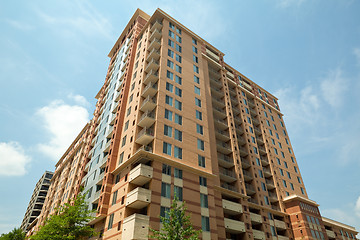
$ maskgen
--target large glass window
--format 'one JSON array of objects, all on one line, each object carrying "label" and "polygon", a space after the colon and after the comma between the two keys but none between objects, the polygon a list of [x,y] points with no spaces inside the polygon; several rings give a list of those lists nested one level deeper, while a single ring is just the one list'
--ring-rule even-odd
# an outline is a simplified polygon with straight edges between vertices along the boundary
[{"label": "large glass window", "polygon": [[209,217],[202,216],[201,219],[202,217],[202,231],[209,232],[210,230]]},{"label": "large glass window", "polygon": [[176,195],[179,201],[183,201],[183,191],[182,187],[176,186],[174,186],[174,195]]},{"label": "large glass window", "polygon": [[163,153],[168,154],[166,155],[171,155],[171,151],[172,145],[168,143],[164,142],[163,143]]},{"label": "large glass window", "polygon": [[164,135],[170,137],[172,137],[172,127],[168,126],[169,125],[164,125]]},{"label": "large glass window", "polygon": [[180,159],[182,159],[182,148],[178,147],[179,146],[174,146],[174,157]]},{"label": "large glass window", "polygon": [[166,198],[170,198],[171,192],[171,185],[167,183],[162,182],[161,189],[161,196]]},{"label": "large glass window", "polygon": [[204,194],[200,193],[200,204],[202,208],[208,208],[208,196]]}]

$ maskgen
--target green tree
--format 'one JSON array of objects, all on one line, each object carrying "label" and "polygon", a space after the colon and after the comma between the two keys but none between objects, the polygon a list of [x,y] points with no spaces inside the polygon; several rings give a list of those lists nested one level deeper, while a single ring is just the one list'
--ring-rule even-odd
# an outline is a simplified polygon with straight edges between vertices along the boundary
[{"label": "green tree", "polygon": [[14,228],[12,231],[6,234],[1,234],[0,239],[1,240],[24,240],[25,238],[25,232],[24,232],[19,228]]},{"label": "green tree", "polygon": [[162,223],[162,227],[159,231],[152,229],[149,230],[153,233],[149,237],[153,239],[162,240],[182,240],[186,239],[193,240],[199,240],[199,235],[202,231],[196,231],[193,227],[190,220],[190,216],[186,214],[186,207],[184,202],[178,207],[178,198],[175,196],[172,202],[170,210],[165,212],[165,217],[160,216],[160,218]]},{"label": "green tree", "polygon": [[65,239],[70,240],[81,239],[90,237],[96,235],[96,232],[87,223],[95,217],[90,216],[93,211],[88,210],[88,206],[85,200],[85,196],[79,194],[76,198],[71,200],[71,204],[67,203],[57,209],[55,214],[50,217],[40,229],[34,235],[29,238],[32,240],[61,240]]}]

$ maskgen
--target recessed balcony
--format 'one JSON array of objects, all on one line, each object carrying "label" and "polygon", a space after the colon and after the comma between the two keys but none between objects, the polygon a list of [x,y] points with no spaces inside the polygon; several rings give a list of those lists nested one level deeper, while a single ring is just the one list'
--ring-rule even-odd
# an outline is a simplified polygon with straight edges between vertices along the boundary
[{"label": "recessed balcony", "polygon": [[231,191],[238,192],[238,191],[237,187],[236,187],[225,182],[221,182],[221,187],[223,188]]},{"label": "recessed balcony", "polygon": [[289,237],[280,235],[276,236],[278,237],[278,240],[289,240]]},{"label": "recessed balcony", "polygon": [[153,82],[153,83],[157,82],[159,78],[158,73],[158,72],[154,70],[150,70],[148,74],[146,75],[144,80],[144,84],[148,84],[149,82]]},{"label": "recessed balcony", "polygon": [[237,127],[236,128],[236,132],[240,135],[242,135],[244,132],[243,128],[239,126]]},{"label": "recessed balcony", "polygon": [[150,82],[144,89],[142,93],[142,97],[146,98],[147,97],[149,96],[152,97],[158,92],[158,85],[156,84],[154,84]]},{"label": "recessed balcony", "polygon": [[137,135],[136,143],[143,145],[148,145],[154,138],[154,130],[150,128],[146,128],[146,127],[142,129]]},{"label": "recessed balcony", "polygon": [[215,132],[216,138],[222,141],[228,141],[230,140],[229,133],[228,131],[216,130]]},{"label": "recessed balcony", "polygon": [[247,183],[245,183],[246,191],[248,195],[252,195],[256,193],[256,192],[255,188],[251,185]]},{"label": "recessed balcony", "polygon": [[224,223],[226,232],[237,234],[238,233],[245,233],[245,226],[244,222],[239,221],[227,218],[224,218]]},{"label": "recessed balcony", "polygon": [[149,97],[146,97],[143,101],[141,106],[140,109],[142,112],[151,111],[156,107],[156,102],[154,98],[151,98],[151,96],[147,96]]},{"label": "recessed balcony", "polygon": [[259,135],[263,134],[261,132],[261,129],[257,127],[255,127],[254,126],[255,134],[259,136]]},{"label": "recessed balcony", "polygon": [[109,152],[110,147],[111,143],[111,140],[109,140],[105,145],[103,152]]},{"label": "recessed balcony", "polygon": [[151,26],[150,32],[154,32],[156,30],[161,30],[162,29],[162,25],[161,21],[157,20],[152,24],[152,28]]},{"label": "recessed balcony", "polygon": [[248,105],[252,108],[256,107],[255,106],[255,102],[254,102],[250,100],[248,100]]},{"label": "recessed balcony", "polygon": [[250,214],[251,222],[256,224],[260,224],[262,223],[262,219],[261,215],[254,213],[250,212]]},{"label": "recessed balcony", "polygon": [[262,155],[266,155],[267,153],[265,147],[263,147],[259,146],[258,149],[259,149],[259,153]]},{"label": "recessed balcony", "polygon": [[103,182],[104,174],[105,176],[105,171],[101,172],[103,173],[100,173],[97,179],[97,184],[101,184]]},{"label": "recessed balcony", "polygon": [[270,170],[266,168],[263,168],[263,172],[266,178],[267,177],[271,177],[272,175]]},{"label": "recessed balcony", "polygon": [[253,118],[252,121],[254,126],[256,126],[260,125],[260,123],[257,119]]},{"label": "recessed balcony", "polygon": [[158,29],[156,29],[153,31],[152,32],[149,38],[149,41],[152,41],[154,39],[159,39],[157,40],[161,39],[162,35],[162,31]]},{"label": "recessed balcony", "polygon": [[244,158],[241,158],[241,164],[243,169],[247,169],[251,166],[250,161]]},{"label": "recessed balcony", "polygon": [[152,60],[150,59],[159,59],[160,55],[160,51],[154,48],[154,49],[151,50],[148,55],[146,59],[148,62]]},{"label": "recessed balcony", "polygon": [[145,69],[145,72],[150,72],[148,71],[153,70],[157,71],[159,68],[159,61],[154,59],[153,57],[148,63]]},{"label": "recessed balcony", "polygon": [[275,186],[273,181],[268,179],[266,179],[266,185],[269,190],[274,189],[275,189]]},{"label": "recessed balcony", "polygon": [[211,76],[210,78],[211,82],[211,84],[214,84],[218,87],[222,87],[222,83],[220,79],[219,78],[215,78]]},{"label": "recessed balcony", "polygon": [[149,231],[149,216],[144,215],[136,213],[124,219],[123,223],[122,236],[123,239],[127,239],[131,240],[138,239],[148,239]]},{"label": "recessed balcony", "polygon": [[219,171],[220,179],[226,182],[231,182],[229,183],[236,181],[236,176],[233,170],[229,170],[225,168],[219,167]]},{"label": "recessed balcony", "polygon": [[280,220],[274,219],[274,224],[276,228],[285,230],[287,229],[286,224],[285,222]]},{"label": "recessed balcony", "polygon": [[221,130],[224,130],[228,128],[228,124],[226,120],[222,119],[214,119],[214,123],[215,127]]},{"label": "recessed balcony", "polygon": [[273,193],[269,192],[269,198],[270,202],[277,202],[278,201],[278,197],[277,197],[276,193]]},{"label": "recessed balcony", "polygon": [[210,77],[212,77],[216,79],[220,79],[221,77],[221,76],[220,72],[210,67],[209,69],[208,67]]},{"label": "recessed balcony", "polygon": [[256,139],[259,145],[263,145],[264,143],[264,142],[263,138],[259,136],[259,138],[257,135]]},{"label": "recessed balcony", "polygon": [[229,168],[234,166],[234,161],[232,157],[229,157],[223,154],[218,154],[218,163],[221,167],[222,166],[226,168]]},{"label": "recessed balcony", "polygon": [[269,161],[267,157],[265,156],[261,156],[260,158],[263,166],[268,166],[269,165]]},{"label": "recessed balcony", "polygon": [[242,137],[238,135],[237,138],[239,146],[242,146],[246,144],[246,142],[245,138]]},{"label": "recessed balcony", "polygon": [[139,120],[138,125],[139,126],[144,128],[145,127],[149,127],[153,125],[155,121],[155,114],[154,112],[146,111],[147,112],[143,113]]},{"label": "recessed balcony", "polygon": [[224,199],[222,199],[222,204],[224,213],[226,213],[230,215],[235,215],[243,213],[243,209],[241,204],[239,203],[234,202]]},{"label": "recessed balcony", "polygon": [[243,176],[245,181],[249,181],[253,180],[253,176],[252,175],[249,171],[245,170],[243,170]]},{"label": "recessed balcony", "polygon": [[222,98],[224,95],[223,90],[222,88],[212,87],[211,88],[211,95],[214,97]]},{"label": "recessed balcony", "polygon": [[95,191],[94,197],[92,203],[98,203],[99,201],[100,196],[101,194],[101,190],[100,190],[96,192]]},{"label": "recessed balcony", "polygon": [[218,117],[219,118],[225,118],[226,116],[226,112],[224,108],[213,107],[213,111],[214,115]]},{"label": "recessed balcony", "polygon": [[223,141],[218,141],[216,142],[217,148],[217,150],[222,153],[226,155],[232,152],[231,147],[232,146],[228,143],[222,142]]},{"label": "recessed balcony", "polygon": [[254,229],[252,229],[254,238],[255,239],[259,240],[263,240],[267,239],[265,237],[265,233],[261,231]]},{"label": "recessed balcony", "polygon": [[151,180],[153,175],[153,169],[151,166],[143,165],[145,164],[140,164],[138,165],[130,171],[129,176],[129,183],[135,184],[140,186],[145,184]]},{"label": "recessed balcony", "polygon": [[226,107],[225,106],[225,104],[223,99],[217,98],[212,98],[213,102],[212,100],[213,105],[215,105],[220,108]]},{"label": "recessed balcony", "polygon": [[250,110],[251,115],[254,116],[254,117],[258,115],[256,110],[252,108]]},{"label": "recessed balcony", "polygon": [[335,239],[336,237],[334,231],[333,231],[326,229],[326,233],[329,239]]},{"label": "recessed balcony", "polygon": [[149,49],[153,49],[151,48],[159,49],[160,45],[161,47],[161,41],[160,43],[159,39],[155,38],[150,42],[148,50]]},{"label": "recessed balcony", "polygon": [[150,203],[151,199],[151,190],[139,187],[137,187],[137,188],[127,194],[126,201],[126,206],[131,208],[140,209],[145,207]]},{"label": "recessed balcony", "polygon": [[239,151],[240,151],[240,155],[241,157],[245,157],[249,154],[248,153],[244,147],[241,147]]}]

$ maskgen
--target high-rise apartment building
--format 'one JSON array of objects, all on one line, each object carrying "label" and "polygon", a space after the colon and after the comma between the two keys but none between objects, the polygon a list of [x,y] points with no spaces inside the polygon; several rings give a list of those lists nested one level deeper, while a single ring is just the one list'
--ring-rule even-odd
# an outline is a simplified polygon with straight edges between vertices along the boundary
[{"label": "high-rise apartment building", "polygon": [[[97,210],[96,218],[89,223],[101,234],[95,239],[147,239],[149,228],[160,229],[160,216],[164,216],[175,193],[186,204],[194,227],[202,230],[201,239],[254,239],[261,240],[276,239],[280,240],[295,239],[355,239],[356,231],[353,227],[322,217],[317,203],[309,199],[305,188],[276,97],[224,62],[224,54],[164,12],[158,8],[151,17],[138,8],[109,53],[110,62],[104,85],[96,95],[97,101],[94,117],[86,128],[86,134],[76,140],[69,149],[74,149],[72,154],[66,153],[57,166],[48,199],[48,206],[42,214],[40,224],[50,214],[54,200],[60,204],[68,199],[71,193],[67,193],[68,184],[74,184],[68,189],[77,189],[83,185],[89,207]],[[67,177],[73,163],[69,159],[76,159],[77,182]],[[81,140],[82,144],[75,147],[76,142]]]},{"label": "high-rise apartment building", "polygon": [[50,184],[50,181],[53,175],[53,173],[54,172],[46,171],[39,180],[36,185],[27,208],[24,218],[20,227],[22,231],[27,232],[29,231],[29,228],[37,218],[40,214],[47,195]]}]

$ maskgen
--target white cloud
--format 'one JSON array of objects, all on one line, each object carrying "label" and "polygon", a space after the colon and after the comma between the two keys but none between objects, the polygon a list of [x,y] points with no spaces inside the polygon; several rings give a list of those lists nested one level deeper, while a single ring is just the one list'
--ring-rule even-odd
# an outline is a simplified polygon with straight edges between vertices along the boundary
[{"label": "white cloud", "polygon": [[342,106],[343,102],[344,93],[348,90],[348,81],[342,76],[342,72],[340,68],[336,68],[338,69],[330,71],[329,72],[326,78],[322,81],[320,86],[324,100],[331,106],[336,108]]},{"label": "white cloud", "polygon": [[9,19],[5,20],[13,27],[23,31],[28,31],[34,29],[34,26],[30,25],[29,23],[21,22]]},{"label": "white cloud", "polygon": [[[64,101],[60,100],[55,100],[48,105],[39,109],[36,113],[41,119],[44,125],[45,130],[47,131],[50,136],[50,140],[46,143],[38,144],[38,149],[53,160],[58,160],[66,150],[85,125],[89,120],[89,114],[87,110],[83,106],[77,105],[67,105]],[[84,99],[77,95],[79,99]]]},{"label": "white cloud", "polygon": [[356,202],[355,209],[355,211],[356,215],[360,217],[360,196],[359,196]]},{"label": "white cloud", "polygon": [[10,142],[6,143],[4,142],[0,142],[0,175],[5,176],[20,176],[25,174],[26,172],[26,168],[29,163],[31,159],[30,157],[26,155],[22,147],[19,143],[15,142]]},{"label": "white cloud", "polygon": [[68,98],[74,100],[75,102],[76,103],[82,106],[86,107],[90,106],[90,104],[84,96],[78,95],[70,94],[69,93]]}]

